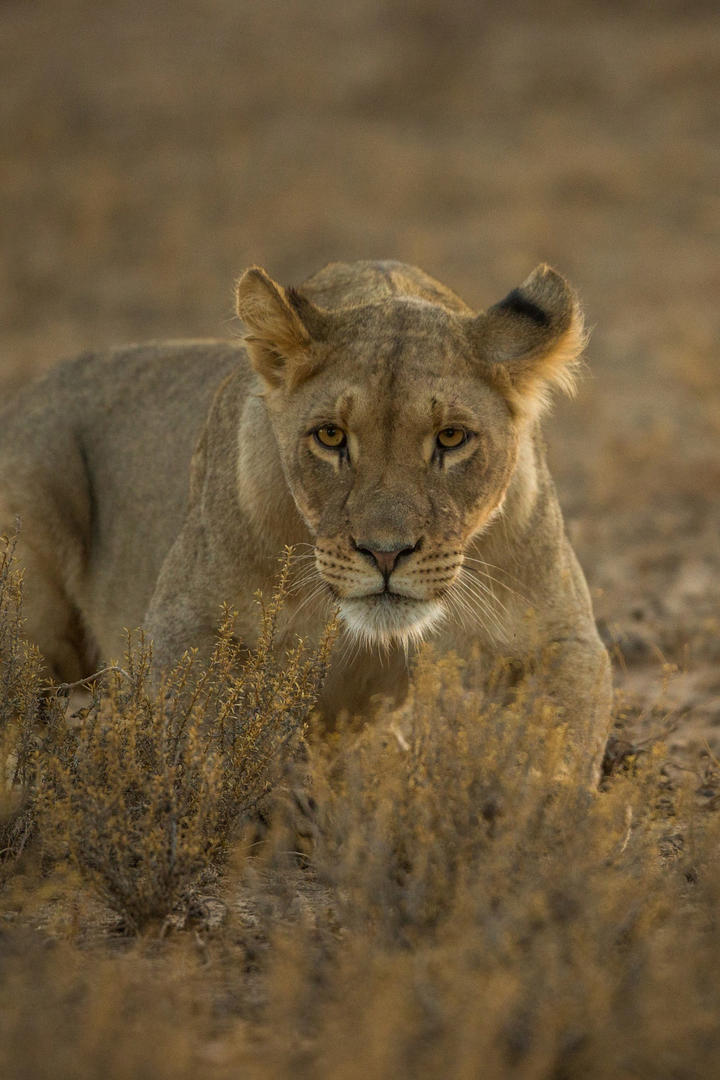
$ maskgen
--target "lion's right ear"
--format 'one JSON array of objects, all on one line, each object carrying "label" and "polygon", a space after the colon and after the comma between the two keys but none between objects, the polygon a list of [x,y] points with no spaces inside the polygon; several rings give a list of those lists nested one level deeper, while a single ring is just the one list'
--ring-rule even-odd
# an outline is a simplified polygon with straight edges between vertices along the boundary
[{"label": "lion's right ear", "polygon": [[252,267],[243,273],[236,285],[236,310],[249,332],[244,339],[253,367],[271,388],[276,388],[283,384],[294,385],[308,377],[318,367],[319,359],[313,345],[322,322],[322,312],[294,290],[287,290],[272,280],[264,270],[258,267]]},{"label": "lion's right ear", "polygon": [[499,302],[473,320],[471,336],[486,372],[517,410],[528,415],[536,415],[546,407],[551,389],[556,386],[570,394],[574,393],[575,373],[580,355],[586,343],[582,312],[575,292],[564,278],[550,267],[544,264],[537,267],[524,282]]}]

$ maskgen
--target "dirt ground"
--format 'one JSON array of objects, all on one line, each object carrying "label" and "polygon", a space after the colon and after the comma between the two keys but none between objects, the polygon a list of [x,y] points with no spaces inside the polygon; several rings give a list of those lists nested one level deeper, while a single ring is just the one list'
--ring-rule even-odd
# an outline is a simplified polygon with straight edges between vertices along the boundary
[{"label": "dirt ground", "polygon": [[542,260],[554,264],[578,286],[594,330],[580,399],[559,405],[547,425],[551,459],[572,537],[594,593],[598,618],[615,657],[619,717],[634,740],[666,733],[671,753],[701,773],[707,748],[720,757],[720,386],[717,345],[720,338],[719,15],[712,2],[517,2],[344,0],[343,4],[234,0],[179,0],[175,3],[5,0],[0,9],[0,176],[1,396],[75,350],[155,337],[234,335],[232,280],[248,264],[259,263],[290,284],[332,259],[387,257],[418,263],[480,308],[500,298]]}]

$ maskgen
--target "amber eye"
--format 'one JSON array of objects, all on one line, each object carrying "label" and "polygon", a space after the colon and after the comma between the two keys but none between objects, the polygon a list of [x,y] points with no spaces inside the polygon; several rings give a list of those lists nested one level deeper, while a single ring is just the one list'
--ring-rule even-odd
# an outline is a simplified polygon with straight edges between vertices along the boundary
[{"label": "amber eye", "polygon": [[465,429],[461,427],[448,427],[437,433],[437,445],[442,449],[454,449],[460,446],[467,441],[468,435]]},{"label": "amber eye", "polygon": [[347,439],[344,431],[335,425],[329,424],[321,427],[315,430],[314,435],[317,442],[324,447],[338,450],[343,448],[346,444]]}]

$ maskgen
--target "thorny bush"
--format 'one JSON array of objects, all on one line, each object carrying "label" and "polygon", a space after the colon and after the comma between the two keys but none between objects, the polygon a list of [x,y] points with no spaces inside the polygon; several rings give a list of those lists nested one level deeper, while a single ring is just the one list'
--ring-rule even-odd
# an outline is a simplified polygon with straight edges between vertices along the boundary
[{"label": "thorny bush", "polygon": [[71,715],[59,705],[67,686],[40,692],[40,659],[21,637],[21,578],[12,561],[12,545],[7,546],[0,568],[1,719],[6,736],[5,825],[10,847],[21,822],[32,813],[41,820],[43,844],[48,852],[67,853],[98,892],[132,929],[167,915],[200,871],[223,860],[234,828],[262,805],[302,736],[325,674],[334,631],[329,626],[315,650],[299,641],[285,654],[276,647],[278,616],[286,593],[291,555],[286,552],[275,595],[266,603],[259,596],[260,630],[257,646],[245,655],[233,639],[234,613],[225,608],[215,649],[206,666],[188,652],[154,690],[150,677],[151,651],[141,635],[129,638],[123,667],[111,666],[84,682],[91,700]]}]

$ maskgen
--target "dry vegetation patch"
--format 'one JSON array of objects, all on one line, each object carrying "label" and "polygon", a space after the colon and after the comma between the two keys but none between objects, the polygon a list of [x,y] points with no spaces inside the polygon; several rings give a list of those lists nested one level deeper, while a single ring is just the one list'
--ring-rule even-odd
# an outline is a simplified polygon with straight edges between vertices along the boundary
[{"label": "dry vegetation patch", "polygon": [[[90,701],[71,717],[57,690],[42,689],[37,658],[21,641],[21,581],[6,550],[0,580],[0,686],[5,760],[3,891],[0,895],[0,1071],[14,1077],[234,1076],[383,1077],[589,1077],[710,1075],[720,1052],[717,913],[720,891],[718,815],[697,810],[695,793],[668,775],[663,747],[618,757],[604,792],[593,798],[569,784],[548,785],[561,751],[562,733],[529,697],[505,706],[485,702],[460,663],[424,656],[411,701],[400,715],[379,713],[372,724],[324,738],[308,733],[300,770],[286,770],[322,677],[331,639],[312,652],[300,646],[279,665],[272,648],[282,589],[263,610],[259,649],[241,661],[232,640],[230,614],[208,668],[186,656],[157,692],[147,686],[147,649],[131,642],[123,669],[111,669],[92,684]],[[262,803],[273,808],[264,839],[252,853],[240,826]],[[299,848],[297,807],[301,806],[305,838]]]}]

